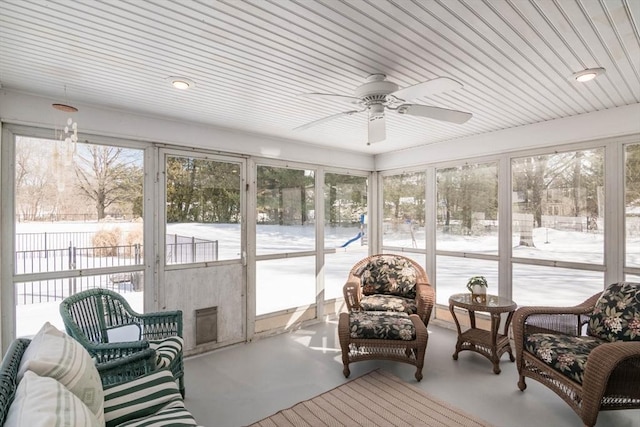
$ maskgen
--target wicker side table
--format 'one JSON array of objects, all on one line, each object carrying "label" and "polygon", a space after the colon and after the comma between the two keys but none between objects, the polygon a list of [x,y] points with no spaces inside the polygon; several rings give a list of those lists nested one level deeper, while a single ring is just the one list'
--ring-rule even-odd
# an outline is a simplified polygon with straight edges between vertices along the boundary
[{"label": "wicker side table", "polygon": [[[508,351],[511,363],[515,361],[510,344],[508,334],[508,329],[517,306],[514,302],[506,298],[493,295],[487,295],[486,302],[482,303],[473,301],[470,293],[453,294],[449,299],[449,309],[455,322],[458,334],[455,352],[452,356],[454,360],[458,360],[458,353],[465,350],[474,351],[486,357],[492,362],[494,373],[498,375],[501,371],[499,364],[501,355]],[[487,331],[476,327],[475,311],[489,313],[491,317],[491,330]],[[470,320],[470,328],[463,333],[455,312],[455,307],[466,309]],[[502,313],[508,313],[504,327],[503,334],[499,331]]]},{"label": "wicker side table", "polygon": [[[416,366],[415,378],[418,382],[423,378],[422,371],[428,338],[428,333],[423,321],[415,313],[406,317],[412,322],[415,329],[415,336],[414,340],[364,338],[352,336],[350,321],[350,313],[342,312],[339,317],[338,334],[342,352],[343,373],[346,378],[350,375],[349,364],[354,362],[368,360],[388,360],[401,362]],[[370,313],[374,316],[378,316],[383,312],[359,312],[363,313]]]}]

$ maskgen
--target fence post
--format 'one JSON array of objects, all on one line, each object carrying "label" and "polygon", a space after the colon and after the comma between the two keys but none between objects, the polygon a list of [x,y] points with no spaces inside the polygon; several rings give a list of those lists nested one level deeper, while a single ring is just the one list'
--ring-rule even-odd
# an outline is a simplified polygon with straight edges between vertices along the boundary
[{"label": "fence post", "polygon": [[191,243],[191,262],[196,262],[196,249],[195,238],[196,237],[192,236]]},{"label": "fence post", "polygon": [[[69,253],[69,268],[73,270],[74,269],[76,269],[76,247],[72,246],[72,242],[70,242],[70,245],[68,249]],[[76,279],[74,278],[70,278],[69,281],[69,295],[72,295],[76,293]]]},{"label": "fence post", "polygon": [[137,243],[135,245],[134,243],[135,259],[135,264],[140,264],[140,245],[141,244]]},{"label": "fence post", "polygon": [[177,263],[177,257],[178,243],[177,234],[174,234],[174,249],[173,251],[174,263]]}]

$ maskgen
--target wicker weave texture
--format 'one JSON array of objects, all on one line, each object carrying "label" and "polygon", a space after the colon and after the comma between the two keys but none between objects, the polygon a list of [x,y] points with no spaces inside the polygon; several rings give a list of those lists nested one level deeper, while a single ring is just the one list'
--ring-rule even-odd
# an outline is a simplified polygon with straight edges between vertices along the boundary
[{"label": "wicker weave texture", "polygon": [[348,279],[343,288],[343,292],[348,311],[361,310],[360,303],[363,294],[361,278],[357,274],[365,266],[378,257],[387,256],[392,256],[402,258],[411,264],[415,270],[416,274],[416,300],[417,314],[423,321],[425,325],[428,325],[435,302],[435,294],[434,290],[430,284],[428,276],[424,268],[412,259],[398,255],[393,254],[375,254],[367,257],[361,260],[352,267],[349,273]]},{"label": "wicker weave texture", "polygon": [[592,312],[601,293],[592,296],[580,304],[570,307],[521,307],[515,311],[513,328],[516,351],[516,359],[519,376],[518,386],[522,391],[526,389],[525,377],[531,378],[541,383],[559,395],[576,413],[587,427],[595,425],[600,410],[623,409],[640,409],[640,341],[618,341],[601,344],[589,353],[582,386],[548,365],[526,350],[524,345],[528,335],[539,332],[567,334],[577,336],[581,335],[584,324]]},{"label": "wicker weave texture", "polygon": [[428,333],[426,327],[418,315],[413,314],[409,316],[414,326],[416,333],[416,338],[410,341],[398,340],[352,338],[350,331],[349,313],[341,313],[339,318],[338,333],[342,352],[343,370],[344,377],[349,377],[350,373],[349,364],[355,362],[369,360],[388,360],[401,362],[416,366],[415,378],[419,381],[423,378],[422,372],[428,339]]},{"label": "wicker weave texture", "polygon": [[[129,356],[142,351],[154,351],[149,349],[149,341],[162,339],[174,336],[182,337],[183,329],[182,312],[178,310],[147,313],[142,314],[135,312],[121,295],[108,289],[97,288],[79,292],[63,300],[60,305],[60,311],[67,333],[83,345],[100,364],[113,362],[120,358]],[[112,328],[136,323],[140,328],[142,338],[138,341],[116,342],[108,342],[107,331]],[[112,370],[104,369],[103,384],[116,384],[121,380],[125,380],[130,376],[122,369],[130,369],[133,374],[139,369],[144,370],[144,356],[140,356],[142,359],[135,361],[141,365],[137,369],[133,365],[119,369],[117,363],[111,364]],[[184,397],[184,370],[182,353],[178,355],[169,367],[180,384],[180,390]],[[108,373],[113,372],[113,377]]]}]

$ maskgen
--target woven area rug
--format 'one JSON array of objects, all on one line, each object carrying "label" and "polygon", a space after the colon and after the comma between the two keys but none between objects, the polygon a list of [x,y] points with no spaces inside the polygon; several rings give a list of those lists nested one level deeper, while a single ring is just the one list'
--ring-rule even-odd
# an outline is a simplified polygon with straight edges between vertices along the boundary
[{"label": "woven area rug", "polygon": [[378,426],[382,427],[401,426],[416,426],[451,427],[465,426],[472,427],[491,427],[491,425],[448,404],[432,397],[420,389],[382,370],[375,370],[311,399],[299,403],[251,425],[251,427],[280,427],[293,426],[297,427],[308,426],[312,427],[327,426]]}]

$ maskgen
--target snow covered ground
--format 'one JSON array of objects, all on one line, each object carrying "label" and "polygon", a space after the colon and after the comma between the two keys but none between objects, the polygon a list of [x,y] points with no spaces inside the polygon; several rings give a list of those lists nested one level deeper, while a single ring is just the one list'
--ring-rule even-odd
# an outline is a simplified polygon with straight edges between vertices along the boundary
[{"label": "snow covered ground", "polygon": [[[520,306],[545,303],[552,305],[572,305],[603,289],[603,272],[598,272],[520,264],[513,264],[513,298]],[[315,302],[314,257],[259,261],[257,268],[257,314]],[[534,247],[513,247],[513,253],[516,257],[602,264],[604,248],[602,233],[563,231],[539,228],[533,232]],[[327,254],[323,272],[325,277],[325,299],[340,297],[347,274],[353,264],[367,255],[367,248],[358,239],[344,247],[340,247],[356,236],[360,230],[359,225],[327,228],[325,234],[325,249],[335,249],[335,253]],[[470,276],[485,275],[489,282],[489,293],[498,294],[498,263],[493,261],[443,256],[437,256],[437,272],[428,272],[430,277],[437,281],[437,303],[446,304],[452,293],[466,292],[465,284]],[[257,229],[257,255],[315,250],[314,226],[283,226],[258,224]],[[239,224],[173,224],[167,227],[167,233],[219,241],[219,259],[237,259],[240,255]],[[33,335],[47,319],[58,328],[63,327],[58,311],[59,301],[37,304],[17,305],[17,336]],[[438,234],[437,250],[497,255],[497,235],[467,236]],[[93,231],[116,226],[125,232],[141,227],[140,223],[57,222],[53,223],[16,223],[16,233],[29,233],[73,231]],[[414,237],[420,248],[424,246],[424,230],[414,230],[413,236],[402,228],[395,233],[385,230],[383,237],[384,246],[412,248]],[[640,266],[640,236],[627,241],[627,264]],[[126,292],[125,296],[134,309],[142,312],[142,292]],[[424,255],[403,253],[423,265]],[[640,280],[640,277],[629,277],[628,280]]]}]

